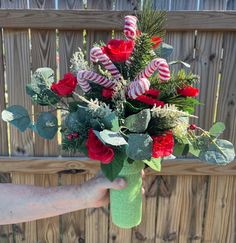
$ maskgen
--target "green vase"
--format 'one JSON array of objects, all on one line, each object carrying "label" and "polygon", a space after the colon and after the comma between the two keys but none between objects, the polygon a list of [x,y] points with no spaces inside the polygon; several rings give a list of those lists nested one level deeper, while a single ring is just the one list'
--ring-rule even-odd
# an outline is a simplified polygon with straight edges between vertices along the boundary
[{"label": "green vase", "polygon": [[110,204],[111,210],[112,220],[114,224],[121,228],[131,228],[140,224],[142,217],[142,180],[141,171],[144,167],[144,163],[141,161],[135,161],[131,164],[127,163],[127,158],[124,162],[124,166],[118,176],[123,178],[127,181],[128,185],[125,189],[121,190],[117,190],[111,189],[110,192]]}]

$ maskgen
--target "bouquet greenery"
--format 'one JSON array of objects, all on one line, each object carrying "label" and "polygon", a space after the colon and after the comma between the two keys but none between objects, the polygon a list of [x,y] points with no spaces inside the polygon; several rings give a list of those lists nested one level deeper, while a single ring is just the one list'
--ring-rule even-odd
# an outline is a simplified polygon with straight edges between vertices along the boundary
[{"label": "bouquet greenery", "polygon": [[139,16],[125,16],[124,40],[111,39],[107,44],[103,43],[96,44],[91,50],[90,55],[91,65],[86,61],[83,51],[79,49],[73,56],[71,60],[71,72],[64,75],[63,79],[55,82],[54,73],[52,69],[45,67],[37,69],[32,77],[32,81],[26,86],[26,92],[36,104],[52,107],[47,111],[36,114],[33,122],[25,108],[19,105],[10,106],[2,112],[2,119],[17,127],[23,133],[28,127],[44,139],[52,139],[56,134],[59,128],[57,118],[54,113],[55,110],[62,110],[63,120],[60,129],[62,136],[62,149],[68,151],[81,151],[90,158],[101,162],[101,169],[105,176],[111,181],[120,176],[125,178],[128,182],[128,187],[122,191],[110,190],[111,207],[113,222],[122,228],[129,228],[139,224],[141,220],[142,199],[141,194],[141,171],[146,165],[160,172],[162,159],[191,154],[208,163],[225,164],[233,160],[235,156],[234,147],[229,141],[218,138],[225,128],[223,123],[217,122],[207,132],[194,124],[189,124],[189,118],[197,118],[193,115],[195,106],[199,104],[197,100],[199,77],[182,69],[176,73],[170,72],[169,66],[180,63],[188,68],[188,64],[179,61],[168,62],[164,59],[171,55],[173,48],[162,41],[165,33],[164,28],[165,13],[145,9]]}]

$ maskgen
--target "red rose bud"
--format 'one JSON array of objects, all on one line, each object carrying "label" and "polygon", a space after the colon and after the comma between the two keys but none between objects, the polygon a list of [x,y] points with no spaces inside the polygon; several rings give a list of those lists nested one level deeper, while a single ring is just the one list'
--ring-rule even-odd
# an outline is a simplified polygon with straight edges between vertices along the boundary
[{"label": "red rose bud", "polygon": [[124,62],[129,59],[134,47],[134,41],[132,40],[119,40],[113,39],[109,41],[107,45],[102,47],[102,49],[103,53],[107,55],[111,60],[111,61],[118,62]]},{"label": "red rose bud", "polygon": [[77,80],[75,76],[71,73],[66,73],[63,79],[58,81],[57,83],[53,83],[51,87],[51,90],[56,93],[60,96],[66,96],[72,94],[72,93],[75,89],[77,85]]},{"label": "red rose bud", "polygon": [[80,135],[76,132],[75,132],[72,134],[73,138],[78,138],[79,136]]},{"label": "red rose bud", "polygon": [[157,98],[159,96],[160,92],[160,90],[154,89],[149,89],[145,94],[145,95],[149,95],[153,97],[153,98]]},{"label": "red rose bud", "polygon": [[171,131],[169,131],[162,135],[160,135],[152,136],[153,141],[152,156],[152,157],[156,158],[160,158],[171,155],[173,152],[174,143],[174,139]]},{"label": "red rose bud", "polygon": [[163,107],[164,106],[164,102],[162,101],[157,100],[152,98],[145,95],[140,95],[142,96],[138,96],[135,100],[137,100],[143,103],[154,106],[155,105],[158,107],[159,106]]},{"label": "red rose bud", "polygon": [[113,89],[105,88],[103,88],[102,93],[102,95],[104,98],[111,99],[114,91]]},{"label": "red rose bud", "polygon": [[114,158],[114,152],[113,148],[105,145],[99,140],[93,131],[93,129],[90,129],[89,131],[88,138],[86,144],[87,149],[89,158],[92,159],[101,161],[101,163],[105,164],[109,164]]},{"label": "red rose bud", "polygon": [[194,124],[191,124],[189,127],[190,130],[194,130],[198,127]]},{"label": "red rose bud", "polygon": [[67,138],[70,142],[73,138],[73,135],[71,134],[70,133],[67,137]]},{"label": "red rose bud", "polygon": [[181,96],[188,97],[193,97],[198,96],[199,92],[199,89],[197,88],[195,88],[191,86],[186,86],[182,88],[177,88],[177,93],[181,95]]},{"label": "red rose bud", "polygon": [[154,49],[156,49],[162,41],[160,37],[154,36],[151,38],[151,43],[153,44],[152,47]]}]

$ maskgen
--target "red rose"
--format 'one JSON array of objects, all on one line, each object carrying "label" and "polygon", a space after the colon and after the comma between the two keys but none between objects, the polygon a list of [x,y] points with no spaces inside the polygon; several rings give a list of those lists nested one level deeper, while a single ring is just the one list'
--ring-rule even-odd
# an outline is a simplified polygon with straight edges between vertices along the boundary
[{"label": "red rose", "polygon": [[154,49],[157,48],[162,41],[160,37],[154,36],[151,38],[151,43],[153,44],[152,48]]},{"label": "red rose", "polygon": [[53,83],[51,87],[51,90],[56,93],[60,96],[66,96],[71,94],[75,89],[77,85],[77,80],[75,76],[71,73],[66,73],[63,79],[58,81],[57,83]]},{"label": "red rose", "polygon": [[166,134],[154,136],[152,136],[153,142],[152,157],[157,158],[168,156],[172,154],[173,153],[174,141],[173,136],[171,131],[167,131]]},{"label": "red rose", "polygon": [[119,40],[113,39],[109,41],[107,45],[102,47],[102,49],[103,53],[107,55],[112,61],[117,62],[124,62],[129,59],[134,47],[134,41],[132,40]]},{"label": "red rose", "polygon": [[93,131],[92,127],[89,131],[88,138],[86,144],[86,146],[88,150],[88,155],[90,159],[98,160],[102,162],[101,163],[105,164],[109,164],[114,158],[114,150],[110,147],[103,144],[97,137]]},{"label": "red rose", "polygon": [[164,102],[159,100],[154,99],[145,95],[140,95],[142,96],[138,96],[135,100],[137,100],[143,103],[150,105],[156,105],[157,107],[159,106],[163,107],[164,106]]},{"label": "red rose", "polygon": [[186,86],[182,88],[178,88],[177,91],[177,93],[181,95],[181,96],[188,97],[186,96],[190,97],[193,97],[198,96],[199,92],[199,89],[197,88],[195,88],[191,86]]},{"label": "red rose", "polygon": [[102,95],[104,98],[111,99],[114,91],[113,89],[105,88],[103,88],[102,93]]}]

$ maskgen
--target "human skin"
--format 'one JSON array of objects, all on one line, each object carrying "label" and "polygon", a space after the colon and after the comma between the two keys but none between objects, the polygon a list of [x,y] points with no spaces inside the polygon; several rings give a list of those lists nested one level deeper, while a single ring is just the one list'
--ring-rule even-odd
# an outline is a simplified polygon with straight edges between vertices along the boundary
[{"label": "human skin", "polygon": [[55,216],[87,208],[92,208],[106,206],[109,202],[109,188],[120,190],[126,187],[127,185],[126,181],[122,178],[118,178],[112,182],[105,178],[102,174],[98,174],[97,176],[86,182],[80,185],[71,185],[52,187],[47,188],[28,185],[18,185],[6,183],[0,184],[0,225],[18,223]]}]

